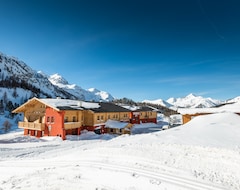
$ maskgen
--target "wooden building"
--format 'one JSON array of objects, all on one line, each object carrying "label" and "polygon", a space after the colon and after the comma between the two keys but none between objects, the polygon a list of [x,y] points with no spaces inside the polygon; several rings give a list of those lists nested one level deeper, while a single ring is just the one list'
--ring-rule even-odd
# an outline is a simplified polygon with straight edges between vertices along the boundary
[{"label": "wooden building", "polygon": [[108,134],[115,134],[119,135],[126,134],[130,134],[131,128],[132,126],[133,125],[127,122],[122,122],[114,120],[108,120],[105,124],[105,129]]},{"label": "wooden building", "polygon": [[[106,121],[111,120],[135,124],[150,122],[156,123],[157,116],[157,112],[150,108],[139,108],[133,111],[113,103],[101,102],[97,103],[93,102],[87,102],[75,100],[59,99],[44,99],[32,98],[27,102],[15,109],[13,113],[24,113],[24,120],[18,124],[19,128],[24,128],[24,135],[29,135],[38,137],[47,136],[59,136],[63,139],[66,139],[66,135],[79,135],[84,129],[98,133],[117,132],[115,133],[122,134],[122,130],[113,130],[108,127],[105,127]],[[132,125],[128,125],[128,127]]]},{"label": "wooden building", "polygon": [[136,109],[132,109],[132,111],[130,117],[130,123],[134,124],[147,123],[157,123],[157,110],[154,108],[152,108],[148,106],[145,106],[141,107],[136,107]]},{"label": "wooden building", "polygon": [[230,112],[235,113],[239,115],[240,115],[240,103],[230,103],[222,106],[209,108],[179,108],[178,111],[182,116],[182,120],[183,124],[187,123],[188,122],[195,117],[202,115],[213,114],[213,113],[226,112]]},{"label": "wooden building", "polygon": [[123,122],[129,122],[129,119],[131,111],[127,109],[117,105],[113,103],[105,102],[100,102],[98,108],[91,108],[84,110],[84,128],[90,131],[98,130],[99,131],[100,129],[100,133],[104,133],[108,131],[105,130],[105,123],[109,120],[113,120]]}]

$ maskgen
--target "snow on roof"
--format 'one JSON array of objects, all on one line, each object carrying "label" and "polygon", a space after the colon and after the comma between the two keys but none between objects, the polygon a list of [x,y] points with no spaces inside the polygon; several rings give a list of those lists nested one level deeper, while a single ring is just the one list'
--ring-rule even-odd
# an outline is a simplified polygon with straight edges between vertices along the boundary
[{"label": "snow on roof", "polygon": [[86,102],[75,100],[64,99],[60,99],[56,98],[58,99],[41,99],[39,100],[46,104],[52,107],[57,108],[65,107],[69,107],[73,109],[80,109],[84,108],[88,109],[93,108],[98,108],[101,106],[97,103],[90,102]]},{"label": "snow on roof", "polygon": [[124,108],[128,109],[132,111],[135,111],[141,108],[139,106],[131,105],[120,105],[120,104],[118,105]]},{"label": "snow on roof", "polygon": [[178,108],[178,112],[183,115],[188,114],[206,113],[216,113],[225,112],[240,113],[240,104],[238,101],[237,103],[229,104],[219,107],[209,108]]},{"label": "snow on roof", "polygon": [[146,105],[148,106],[143,106],[129,105],[122,105],[120,104],[118,105],[129,110],[134,111],[160,111],[158,109],[151,106]]},{"label": "snow on roof", "polygon": [[128,124],[127,122],[123,122],[112,120],[107,120],[106,124],[105,122],[105,127],[108,128],[112,128],[121,129],[125,128]]}]

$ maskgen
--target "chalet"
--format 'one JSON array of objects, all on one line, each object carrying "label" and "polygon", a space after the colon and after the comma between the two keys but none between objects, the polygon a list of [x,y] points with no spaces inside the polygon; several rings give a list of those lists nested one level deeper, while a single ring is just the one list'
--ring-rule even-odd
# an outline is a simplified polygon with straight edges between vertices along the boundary
[{"label": "chalet", "polygon": [[107,133],[110,134],[119,134],[117,135],[126,134],[130,134],[131,128],[132,126],[133,125],[127,122],[123,122],[112,120],[108,120],[105,124],[105,128]]},{"label": "chalet", "polygon": [[132,107],[126,106],[122,106],[131,110],[130,119],[130,123],[134,124],[147,123],[157,123],[157,109],[149,106],[130,106]]},{"label": "chalet", "polygon": [[75,100],[55,99],[43,99],[33,98],[14,110],[13,109],[13,113],[24,113],[24,121],[18,123],[18,127],[24,129],[24,135],[29,135],[38,137],[47,136],[60,136],[64,141],[66,138],[66,134],[80,134],[84,122],[83,111],[84,108],[96,108],[100,105],[96,103],[88,103]]},{"label": "chalet", "polygon": [[100,102],[98,107],[86,109],[84,111],[84,128],[90,131],[98,131],[98,133],[103,133],[107,132],[105,129],[105,123],[109,120],[113,120],[123,122],[128,122],[129,124],[129,119],[131,111],[130,110],[117,105],[113,103],[105,102]]},{"label": "chalet", "polygon": [[[133,111],[118,105],[112,103],[102,102],[97,103],[93,102],[86,102],[75,100],[59,99],[61,98],[53,99],[43,99],[33,98],[28,101],[14,110],[13,109],[13,113],[24,113],[24,120],[18,123],[18,127],[24,129],[24,135],[29,135],[38,137],[47,136],[60,136],[63,140],[66,139],[66,135],[79,135],[84,128],[90,131],[94,131],[97,133],[111,133],[122,134],[127,132],[133,124],[143,122],[152,122],[156,123],[157,112],[152,109],[148,108],[139,108]],[[112,120],[120,122],[123,127],[113,127],[112,123],[106,126],[107,121]]]},{"label": "chalet", "polygon": [[179,108],[178,111],[182,116],[182,123],[184,124],[188,122],[195,117],[200,116],[198,115],[203,115],[216,113],[223,112],[230,112],[235,113],[240,115],[240,103],[230,103],[232,104],[227,104],[219,107],[207,108]]}]

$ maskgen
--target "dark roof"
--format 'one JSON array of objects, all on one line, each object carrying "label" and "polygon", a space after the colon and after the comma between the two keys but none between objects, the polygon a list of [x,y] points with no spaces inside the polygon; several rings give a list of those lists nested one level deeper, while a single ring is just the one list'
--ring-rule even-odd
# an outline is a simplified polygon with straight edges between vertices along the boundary
[{"label": "dark roof", "polygon": [[154,109],[147,106],[142,106],[141,108],[136,110],[137,111],[153,111]]},{"label": "dark roof", "polygon": [[131,112],[130,110],[114,104],[113,103],[105,102],[101,102],[99,103],[100,107],[98,108],[91,108],[90,110],[94,111],[95,112]]},{"label": "dark roof", "polygon": [[77,108],[76,106],[76,108],[69,106],[57,106],[56,108],[60,110],[82,110],[78,108],[80,107]]}]

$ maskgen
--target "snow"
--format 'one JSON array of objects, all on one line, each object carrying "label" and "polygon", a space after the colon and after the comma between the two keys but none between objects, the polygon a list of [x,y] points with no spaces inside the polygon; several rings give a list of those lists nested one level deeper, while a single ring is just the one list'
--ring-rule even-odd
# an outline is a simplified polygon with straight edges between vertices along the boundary
[{"label": "snow", "polygon": [[135,111],[141,108],[140,106],[132,105],[124,105],[120,104],[118,105],[129,110],[134,111]]},{"label": "snow", "polygon": [[145,103],[149,103],[159,105],[170,108],[170,107],[174,106],[173,105],[161,99],[156,99],[158,100],[144,100],[141,102]]},{"label": "snow", "polygon": [[112,128],[121,129],[125,128],[128,124],[127,122],[121,122],[113,120],[107,120],[106,124],[105,122],[105,127],[108,128]]},{"label": "snow", "polygon": [[182,114],[188,114],[205,113],[212,113],[227,112],[240,113],[240,102],[236,102],[236,103],[227,104],[223,106],[211,108],[178,108],[178,110],[177,111]]},{"label": "snow", "polygon": [[157,190],[161,189],[168,190],[183,189],[203,190],[207,189],[212,190],[235,190],[240,189],[240,117],[233,113],[217,113],[208,115],[196,117],[187,124],[167,130],[145,134],[114,136],[107,134],[98,135],[92,132],[85,131],[79,136],[67,136],[67,140],[63,141],[58,137],[45,137],[38,139],[34,137],[23,136],[21,131],[14,131],[8,134],[0,135],[0,190],[15,189],[21,189],[28,190],[33,189],[40,190],[44,189],[48,190],[57,189],[61,190],[70,189],[119,190],[125,189],[130,190]]},{"label": "snow", "polygon": [[220,100],[216,100],[211,98],[205,98],[201,96],[197,96],[191,93],[185,97],[181,98],[169,98],[166,102],[174,106],[175,107],[193,108],[200,107],[212,107],[218,105],[222,103]]},{"label": "snow", "polygon": [[112,101],[114,98],[108,93],[107,92],[98,90],[94,88],[91,88],[87,90],[83,89],[77,85],[75,84],[69,84],[67,80],[62,77],[62,76],[58,74],[54,74],[48,77],[48,78],[51,83],[60,88],[63,89],[69,93],[72,94],[82,100],[89,101]]},{"label": "snow", "polygon": [[72,107],[78,109],[84,108],[88,109],[93,108],[98,108],[101,106],[97,103],[89,102],[80,101],[76,100],[71,100],[58,98],[56,99],[40,99],[40,101],[44,102],[46,104],[51,106],[52,107],[56,108],[60,106],[67,106]]}]

